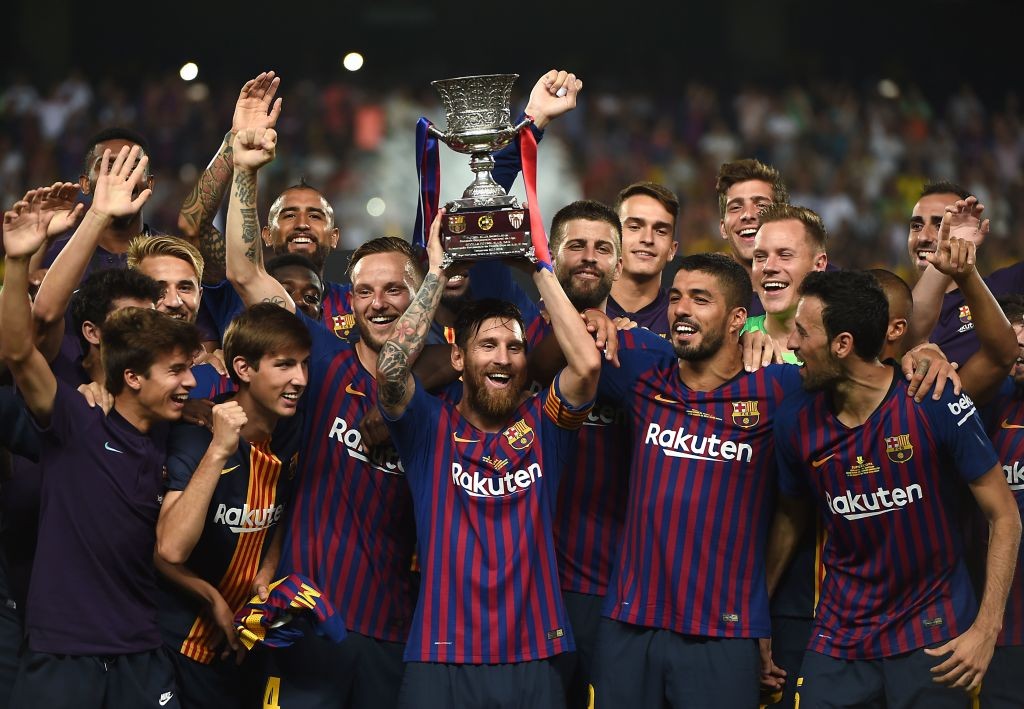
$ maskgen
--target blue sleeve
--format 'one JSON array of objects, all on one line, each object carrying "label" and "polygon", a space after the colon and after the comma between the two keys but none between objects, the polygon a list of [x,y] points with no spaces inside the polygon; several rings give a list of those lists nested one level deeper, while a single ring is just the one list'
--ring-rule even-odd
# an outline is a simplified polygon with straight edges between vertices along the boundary
[{"label": "blue sleeve", "polygon": [[231,321],[235,316],[245,310],[245,305],[229,281],[222,281],[217,284],[203,286],[199,318],[210,322],[216,333],[218,341],[223,341],[223,335]]},{"label": "blue sleeve", "polygon": [[965,392],[958,397],[948,388],[937,402],[928,396],[918,405],[923,407],[935,433],[938,445],[945,455],[941,460],[949,461],[961,478],[967,482],[977,479],[998,464],[998,457],[985,431],[980,417],[974,403]]},{"label": "blue sleeve", "polygon": [[664,349],[645,349],[636,344],[641,341],[654,345],[654,339],[663,339],[652,333],[648,333],[652,339],[645,339],[637,331],[619,331],[619,356],[620,368],[602,357],[602,367],[598,390],[598,398],[607,401],[625,401],[632,386],[641,373],[667,357]]},{"label": "blue sleeve", "polygon": [[[496,182],[504,188],[506,192],[510,190],[522,168],[520,146],[520,138],[518,134],[512,142],[492,155],[495,165],[492,171],[492,176]],[[544,132],[531,123],[530,128],[538,144],[542,140]],[[517,124],[526,117],[523,112],[513,124]]]},{"label": "blue sleeve", "polygon": [[[666,339],[651,331],[644,328],[638,327],[628,331],[628,342],[630,347],[636,349],[651,350],[657,353],[675,357],[674,349],[671,343]],[[620,336],[620,347],[623,343],[623,338]]]},{"label": "blue sleeve", "polygon": [[521,312],[526,323],[530,322],[540,314],[539,307],[519,285],[515,280],[511,268],[499,260],[486,260],[478,262],[471,267],[469,272],[470,280],[470,291],[473,299],[494,298],[515,304]]},{"label": "blue sleeve", "polygon": [[396,419],[392,419],[384,409],[379,409],[388,428],[411,487],[416,491],[420,483],[428,477],[422,473],[430,470],[434,456],[434,441],[442,404],[440,399],[427,393],[421,383],[414,378],[415,388],[412,398],[403,413]]},{"label": "blue sleeve", "polygon": [[99,407],[90,407],[82,395],[68,384],[57,378],[57,387],[48,426],[42,427],[32,418],[33,424],[37,431],[54,438],[61,444],[73,441],[81,432],[84,427],[92,424],[93,419],[101,418],[105,415]]},{"label": "blue sleeve", "polygon": [[172,426],[168,439],[165,465],[168,475],[167,490],[180,491],[184,490],[196,470],[212,439],[212,435],[204,428],[196,425],[184,423],[178,423]]},{"label": "blue sleeve", "polygon": [[228,376],[221,376],[212,365],[205,363],[192,367],[192,373],[196,380],[196,386],[189,391],[189,398],[196,399],[211,399],[223,393],[235,390],[235,386]]},{"label": "blue sleeve", "polygon": [[767,369],[778,383],[782,390],[782,395],[783,399],[790,395],[803,391],[802,377],[800,375],[800,366],[793,364],[770,364]]},{"label": "blue sleeve", "polygon": [[1015,396],[1017,387],[1013,378],[1008,375],[1003,381],[998,391],[986,405],[978,408],[986,431],[990,432],[994,435],[996,428],[999,424],[998,417],[1001,412]]},{"label": "blue sleeve", "polygon": [[0,447],[5,448],[14,454],[28,459],[34,462],[38,462],[40,450],[39,434],[33,425],[31,416],[23,402],[12,387],[3,385],[0,389]]},{"label": "blue sleeve", "polygon": [[773,433],[775,444],[775,454],[778,473],[778,487],[781,493],[788,497],[805,497],[810,492],[804,469],[804,464],[800,457],[795,444],[795,428],[797,400],[793,399],[778,409],[774,424]]}]

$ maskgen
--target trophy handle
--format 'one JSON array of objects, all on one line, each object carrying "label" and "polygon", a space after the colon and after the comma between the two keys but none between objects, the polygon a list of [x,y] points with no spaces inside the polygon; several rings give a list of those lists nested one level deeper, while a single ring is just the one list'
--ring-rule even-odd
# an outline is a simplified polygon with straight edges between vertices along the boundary
[{"label": "trophy handle", "polygon": [[512,128],[513,134],[517,134],[522,128],[532,123],[533,123],[533,119],[528,116],[517,125]]},{"label": "trophy handle", "polygon": [[427,128],[428,133],[441,140],[444,142],[446,142],[447,135],[439,130],[431,123]]}]

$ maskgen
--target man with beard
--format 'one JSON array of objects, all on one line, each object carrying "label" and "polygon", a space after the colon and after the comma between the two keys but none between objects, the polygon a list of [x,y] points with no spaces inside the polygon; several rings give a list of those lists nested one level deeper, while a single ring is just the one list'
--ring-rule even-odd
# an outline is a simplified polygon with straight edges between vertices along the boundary
[{"label": "man with beard", "polygon": [[[619,400],[598,398],[577,436],[575,461],[565,469],[559,490],[554,532],[559,580],[576,645],[576,652],[559,655],[555,663],[563,677],[569,708],[584,708],[590,704],[593,681],[594,658],[599,620],[624,519],[627,490],[628,445],[625,415]],[[612,286],[621,273],[621,222],[616,211],[599,202],[584,199],[565,206],[552,219],[550,243],[555,276],[575,309],[581,313],[589,309],[604,312]],[[543,387],[553,378],[555,366],[564,361],[548,317],[534,306],[526,318],[531,372]],[[640,329],[634,339],[637,346],[670,349],[664,339]]]},{"label": "man with beard", "polygon": [[[927,267],[941,240],[939,234],[943,216],[948,207],[960,202],[969,203],[971,219],[965,219],[952,230],[952,235],[969,239],[981,248],[989,230],[989,219],[982,219],[985,208],[961,186],[950,182],[938,182],[926,184],[912,212],[908,237],[908,253],[920,279],[914,287],[915,320],[913,324],[911,339],[929,340],[938,345],[952,362],[965,363],[980,347],[971,310],[954,280]],[[1024,262],[1019,262],[993,272],[983,279],[995,296],[1024,292]]]},{"label": "man with beard", "polygon": [[772,428],[782,396],[800,386],[795,367],[778,364],[746,374],[738,339],[752,295],[749,275],[736,261],[722,254],[698,254],[683,258],[670,290],[671,354],[630,347],[633,331],[620,332],[619,369],[604,365],[598,394],[604,399],[624,402],[632,450],[624,529],[616,554],[597,642],[596,703],[605,706],[756,706],[758,700],[759,652],[757,639],[770,635],[768,599],[765,587],[764,553],[774,490]]},{"label": "man with beard", "polygon": [[[148,146],[144,137],[130,129],[114,127],[101,131],[90,138],[84,158],[78,187],[83,195],[94,196],[105,151],[116,157],[123,149],[132,150],[131,163],[127,172],[131,172],[133,166],[141,166],[141,173],[134,185],[130,210],[115,216],[100,214],[101,225],[94,250],[88,254],[88,263],[78,280],[82,280],[95,271],[111,268],[125,268],[129,242],[138,235],[151,233],[150,227],[143,220],[142,207],[147,198],[138,199],[145,192],[147,197],[154,185],[154,179],[149,169],[147,156]],[[71,199],[66,199],[66,209],[57,213],[50,226],[58,231],[69,231],[86,215],[92,211],[92,206],[83,211],[83,205],[72,206]],[[57,238],[47,249],[40,265],[47,270],[67,245],[73,234],[66,233]]]},{"label": "man with beard", "polygon": [[[290,647],[267,652],[264,702],[289,707],[395,707],[403,670],[402,651],[409,632],[415,600],[411,563],[415,538],[411,496],[402,465],[392,445],[366,446],[357,425],[377,399],[377,356],[422,279],[422,267],[408,242],[387,236],[363,244],[352,255],[349,267],[354,315],[360,339],[354,344],[338,338],[317,322],[305,320],[313,341],[308,376],[310,414],[302,436],[297,488],[284,541],[278,577],[297,572],[313,580],[342,615],[349,635],[338,646],[310,632]],[[227,276],[244,303],[275,302],[294,311],[296,307],[284,287],[264,271],[256,206],[256,171],[275,157],[276,134],[272,129],[244,130],[235,137],[232,152],[234,174],[227,220]]]},{"label": "man with beard", "polygon": [[[1020,536],[1020,516],[971,398],[948,393],[914,404],[897,369],[878,361],[888,322],[886,298],[871,275],[852,272],[810,273],[803,283],[790,347],[804,363],[800,371],[805,392],[793,396],[780,410],[775,432],[782,495],[777,528],[773,529],[769,568],[788,556],[793,538],[808,513],[803,498],[815,499],[824,518],[829,541],[825,548],[825,576],[810,644],[803,660],[797,694],[800,707],[848,707],[874,705],[909,707],[968,707],[986,671],[1001,624]],[[965,483],[987,519],[991,543],[980,609],[969,584],[958,516]]]},{"label": "man with beard", "polygon": [[544,394],[529,397],[526,391],[526,340],[518,310],[509,303],[487,299],[468,304],[460,312],[450,362],[463,375],[464,395],[455,405],[429,395],[411,373],[410,362],[421,350],[446,280],[439,237],[441,210],[428,239],[429,270],[417,295],[379,354],[380,406],[405,466],[416,510],[418,546],[423,577],[412,631],[405,653],[407,665],[401,696],[402,707],[564,707],[561,683],[549,658],[573,649],[572,632],[559,591],[552,530],[556,492],[562,470],[572,454],[577,432],[592,405],[602,356],[552,272],[538,266],[533,277],[568,363]]}]

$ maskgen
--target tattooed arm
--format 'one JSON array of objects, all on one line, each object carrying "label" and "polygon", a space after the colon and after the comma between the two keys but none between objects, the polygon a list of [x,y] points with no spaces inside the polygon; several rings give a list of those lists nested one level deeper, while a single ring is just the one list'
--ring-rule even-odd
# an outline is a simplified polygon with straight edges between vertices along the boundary
[{"label": "tattooed arm", "polygon": [[428,243],[429,269],[420,287],[406,311],[396,323],[391,337],[383,345],[378,356],[377,369],[378,402],[381,409],[391,418],[396,419],[402,415],[412,398],[415,388],[414,380],[411,373],[411,364],[423,347],[448,277],[440,264],[443,257],[439,236],[444,209],[440,209],[431,226]]},{"label": "tattooed arm", "polygon": [[281,110],[281,99],[273,100],[281,80],[271,72],[266,72],[247,82],[242,88],[235,106],[231,129],[226,135],[217,153],[204,171],[193,189],[186,198],[178,217],[178,226],[181,233],[198,247],[205,260],[204,283],[217,283],[225,279],[225,245],[223,237],[212,222],[232,178],[233,170],[233,138],[244,129],[273,128]]},{"label": "tattooed arm", "polygon": [[226,226],[226,276],[247,307],[260,302],[274,302],[295,312],[294,302],[280,283],[266,273],[263,266],[259,224],[257,214],[257,169],[273,160],[276,149],[276,132],[269,128],[243,130],[235,137],[233,149],[234,176],[230,195]]}]

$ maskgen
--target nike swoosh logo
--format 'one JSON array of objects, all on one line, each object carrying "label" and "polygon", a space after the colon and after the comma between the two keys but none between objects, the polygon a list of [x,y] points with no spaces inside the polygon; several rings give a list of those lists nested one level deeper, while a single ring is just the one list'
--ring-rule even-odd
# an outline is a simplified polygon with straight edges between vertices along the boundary
[{"label": "nike swoosh logo", "polygon": [[108,441],[107,441],[104,446],[105,449],[109,451],[117,453],[124,454],[124,451],[118,449],[111,446],[110,442]]},{"label": "nike swoosh logo", "polygon": [[479,439],[468,439],[462,438],[456,434],[453,433],[453,441],[460,443],[474,443],[479,442]]},{"label": "nike swoosh logo", "polygon": [[812,465],[815,469],[819,467],[832,458],[836,455],[835,453],[827,456],[818,460],[812,461]]},{"label": "nike swoosh logo", "polygon": [[1009,423],[1007,419],[1003,419],[1005,420],[1000,424],[1003,429],[1024,429],[1024,425],[1013,424]]},{"label": "nike swoosh logo", "polygon": [[221,473],[219,474],[223,475],[227,474],[235,470],[241,466],[238,465],[232,466],[234,467],[222,469]]},{"label": "nike swoosh logo", "polygon": [[681,404],[682,402],[667,398],[657,393],[654,398],[655,400],[663,403],[676,404]]},{"label": "nike swoosh logo", "polygon": [[345,391],[347,394],[363,397],[367,396],[365,393],[357,390],[352,387],[351,383],[346,386]]}]

